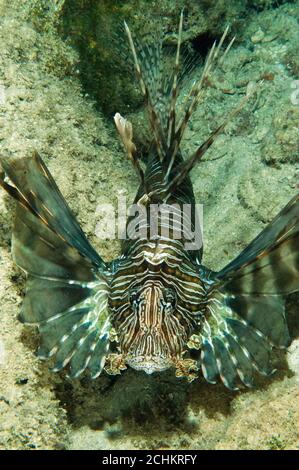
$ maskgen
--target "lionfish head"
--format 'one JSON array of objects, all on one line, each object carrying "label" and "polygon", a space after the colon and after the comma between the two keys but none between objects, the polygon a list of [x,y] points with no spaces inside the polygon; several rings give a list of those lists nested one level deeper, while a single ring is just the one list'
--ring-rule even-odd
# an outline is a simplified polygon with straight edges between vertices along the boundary
[{"label": "lionfish head", "polygon": [[134,285],[122,301],[115,302],[112,297],[111,308],[113,313],[114,325],[118,338],[120,350],[126,364],[137,370],[142,370],[149,374],[167,369],[175,365],[176,360],[181,357],[188,339],[189,332],[178,309],[178,296],[176,290],[163,284],[161,280],[153,279],[141,285]]}]

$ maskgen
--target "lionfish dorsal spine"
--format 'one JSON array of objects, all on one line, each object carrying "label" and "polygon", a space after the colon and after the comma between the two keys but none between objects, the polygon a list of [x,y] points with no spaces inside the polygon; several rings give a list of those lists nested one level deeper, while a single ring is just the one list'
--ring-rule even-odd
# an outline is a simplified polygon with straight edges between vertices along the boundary
[{"label": "lionfish dorsal spine", "polygon": [[149,91],[148,85],[146,83],[144,73],[136,49],[132,36],[131,32],[126,22],[124,22],[125,29],[133,57],[136,73],[139,83],[142,94],[144,96],[148,111],[151,126],[153,133],[155,143],[160,160],[162,162],[166,147],[165,143],[165,139],[160,119],[155,106],[152,102],[152,97]]},{"label": "lionfish dorsal spine", "polygon": [[234,36],[222,53],[222,48],[228,34],[229,26],[226,27],[218,43],[214,41],[206,60],[199,79],[194,81],[189,93],[182,104],[181,116],[178,109],[180,73],[180,61],[183,27],[183,10],[180,17],[175,59],[170,86],[166,86],[165,81],[167,77],[163,74],[162,59],[162,40],[152,45],[144,45],[138,42],[134,43],[131,31],[125,21],[125,30],[128,37],[130,47],[140,88],[145,100],[149,116],[150,124],[158,156],[165,169],[165,183],[168,184],[167,191],[168,196],[179,185],[194,166],[202,157],[218,136],[232,119],[243,107],[252,93],[247,95],[236,108],[232,110],[222,124],[218,126],[207,139],[181,166],[174,180],[171,176],[173,166],[180,149],[180,145],[189,120],[199,104],[206,81],[214,69],[222,62],[234,43]]},{"label": "lionfish dorsal spine", "polygon": [[178,84],[180,65],[180,53],[182,40],[183,18],[183,12],[182,10],[180,17],[178,36],[176,55],[175,60],[175,64],[173,74],[173,80],[171,92],[171,96],[167,126],[167,145],[169,149],[174,139],[175,134],[176,120],[176,106],[178,94]]}]

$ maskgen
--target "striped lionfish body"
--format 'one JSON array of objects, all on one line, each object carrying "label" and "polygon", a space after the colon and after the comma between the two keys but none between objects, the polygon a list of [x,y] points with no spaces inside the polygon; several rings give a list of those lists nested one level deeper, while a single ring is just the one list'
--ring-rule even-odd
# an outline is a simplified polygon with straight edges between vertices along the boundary
[{"label": "striped lionfish body", "polygon": [[156,41],[154,45],[134,43],[129,28],[125,25],[140,87],[146,102],[153,141],[145,163],[140,162],[134,142],[131,124],[119,115],[115,114],[115,122],[127,153],[137,172],[141,184],[135,199],[138,216],[130,215],[127,222],[127,238],[123,243],[121,257],[107,264],[90,245],[41,158],[36,154],[30,159],[0,158],[10,185],[2,174],[0,181],[3,188],[18,202],[12,242],[14,261],[28,274],[26,294],[20,316],[22,322],[38,324],[41,338],[38,354],[41,358],[55,357],[54,372],[68,365],[70,377],[78,377],[86,369],[94,379],[104,370],[115,375],[128,366],[149,373],[174,368],[177,376],[185,376],[191,381],[201,370],[207,382],[214,383],[221,379],[225,386],[234,390],[243,385],[252,386],[256,371],[266,375],[271,373],[270,355],[272,346],[287,347],[290,340],[285,317],[283,296],[299,289],[299,197],[298,193],[266,228],[248,246],[239,256],[220,271],[215,273],[202,265],[202,245],[193,241],[200,230],[193,191],[189,173],[231,119],[248,100],[248,96],[192,155],[185,159],[181,156],[180,143],[189,119],[200,100],[205,82],[215,64],[225,56],[233,40],[221,56],[221,50],[227,34],[226,30],[218,45],[214,44],[209,54],[200,79],[194,83],[179,114],[178,105],[180,77],[180,54],[183,20],[181,14],[175,63],[170,78],[166,78],[161,59],[162,43]]}]

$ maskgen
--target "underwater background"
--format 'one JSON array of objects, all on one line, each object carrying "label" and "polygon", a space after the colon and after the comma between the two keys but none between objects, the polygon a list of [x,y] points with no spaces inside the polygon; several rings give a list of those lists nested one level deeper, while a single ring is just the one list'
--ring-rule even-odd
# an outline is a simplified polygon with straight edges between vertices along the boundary
[{"label": "underwater background", "polygon": [[[105,259],[111,260],[119,254],[119,242],[100,240],[94,233],[99,221],[98,204],[113,203],[117,208],[117,197],[124,194],[132,202],[139,183],[119,141],[112,117],[117,111],[132,121],[137,147],[146,151],[149,140],[141,97],[128,67],[121,27],[124,18],[135,33],[152,35],[160,24],[165,30],[165,42],[170,51],[176,39],[180,11],[184,7],[183,48],[195,57],[192,70],[186,80],[186,88],[200,72],[206,55],[214,40],[220,38],[227,24],[231,26],[230,35],[238,37],[221,67],[211,77],[203,100],[195,113],[184,138],[183,151],[189,155],[238,103],[252,83],[264,81],[257,93],[210,149],[205,161],[194,169],[192,176],[197,202],[204,205],[204,264],[218,270],[240,252],[265,226],[298,190],[299,176],[299,2],[260,0],[161,0],[25,0],[0,1],[0,136],[1,154],[28,155],[35,149],[41,154],[89,239]],[[298,293],[287,299],[287,318],[293,342],[287,353],[280,351],[273,353],[277,372],[269,379],[258,378],[258,388],[237,393],[228,391],[221,385],[209,385],[201,378],[191,383],[175,377],[171,371],[149,376],[130,369],[115,378],[104,374],[94,381],[87,378],[71,381],[62,373],[49,373],[49,364],[39,361],[34,355],[38,342],[37,330],[19,324],[17,317],[24,294],[24,275],[12,263],[10,249],[14,205],[2,191],[0,197],[0,449],[299,449],[299,342]]]}]

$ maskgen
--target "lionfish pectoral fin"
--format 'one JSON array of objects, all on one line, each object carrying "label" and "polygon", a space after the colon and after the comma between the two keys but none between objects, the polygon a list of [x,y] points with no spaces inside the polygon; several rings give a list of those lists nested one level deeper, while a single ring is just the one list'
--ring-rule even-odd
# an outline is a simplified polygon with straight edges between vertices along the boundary
[{"label": "lionfish pectoral fin", "polygon": [[208,310],[201,333],[201,366],[204,377],[209,383],[216,383],[220,378],[226,387],[232,390],[238,390],[243,385],[250,387],[254,385],[254,377],[256,372],[268,376],[274,371],[271,365],[271,354],[272,346],[281,347],[288,347],[290,340],[284,310],[284,301],[281,296],[274,297],[258,296],[232,296],[223,289],[219,288],[211,293],[209,301]]},{"label": "lionfish pectoral fin", "polygon": [[227,291],[233,294],[241,294],[282,295],[291,293],[299,290],[299,194],[296,194],[272,221],[247,247],[243,252],[217,274],[216,278],[220,281]]},{"label": "lionfish pectoral fin", "polygon": [[266,375],[271,373],[270,354],[272,345],[283,349],[291,343],[285,316],[283,295],[299,290],[299,195],[296,195],[265,229],[248,246],[239,256],[219,272],[214,274],[215,285],[211,287],[208,304],[208,311],[203,324],[201,362],[203,374],[208,381],[215,382],[220,376],[227,388],[236,389],[240,379],[247,387],[253,384],[254,369]]},{"label": "lionfish pectoral fin", "polygon": [[101,258],[88,241],[75,217],[64,199],[48,169],[37,152],[35,152],[32,157],[19,158],[15,157],[4,158],[0,158],[1,165],[12,182],[15,186],[10,186],[2,179],[0,182],[3,188],[34,215],[42,223],[58,234],[65,242],[78,250],[78,252],[90,259],[95,266],[105,269],[105,264]]},{"label": "lionfish pectoral fin", "polygon": [[25,297],[20,316],[21,322],[37,324],[41,335],[41,340],[38,355],[42,358],[55,356],[54,370],[58,371],[69,364],[70,376],[77,377],[87,368],[94,378],[102,371],[109,346],[109,318],[107,308],[108,284],[104,271],[105,264],[88,242],[76,219],[71,212],[46,166],[37,154],[32,158],[19,159],[1,158],[1,164],[14,186],[9,185],[2,176],[0,184],[18,203],[13,231],[12,250],[15,262],[28,274]]}]

